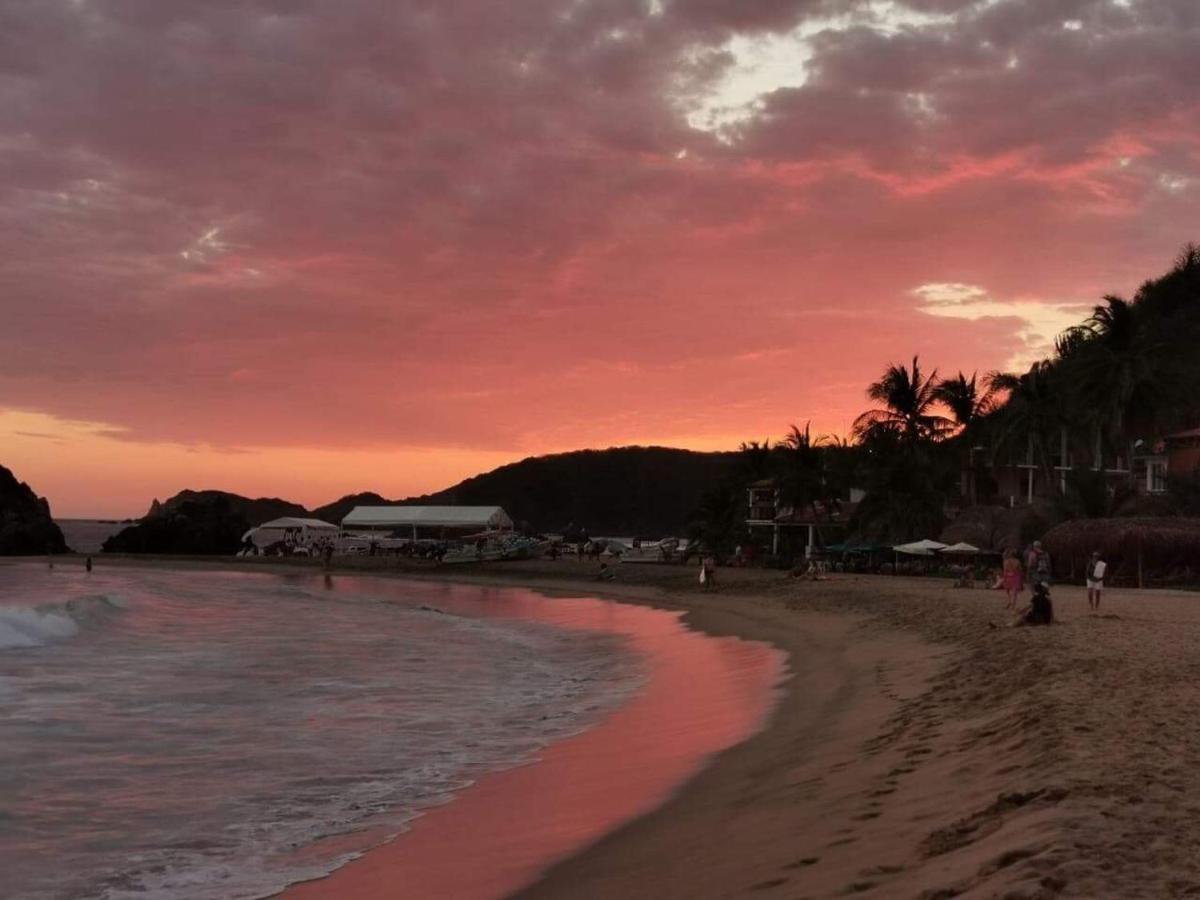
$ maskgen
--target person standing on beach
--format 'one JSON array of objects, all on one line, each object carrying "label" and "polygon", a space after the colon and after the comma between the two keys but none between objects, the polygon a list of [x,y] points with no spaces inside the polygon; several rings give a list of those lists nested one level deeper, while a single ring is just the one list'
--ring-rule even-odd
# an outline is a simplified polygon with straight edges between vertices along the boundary
[{"label": "person standing on beach", "polygon": [[1051,582],[1052,567],[1050,554],[1043,548],[1040,542],[1035,542],[1038,553],[1036,565],[1036,580],[1038,584],[1049,586]]},{"label": "person standing on beach", "polygon": [[1018,598],[1023,589],[1024,574],[1020,563],[1014,550],[1008,548],[1005,552],[1003,563],[1002,585],[1007,595],[1006,609],[1015,610]]},{"label": "person standing on beach", "polygon": [[1029,551],[1026,560],[1026,576],[1031,587],[1041,583],[1050,584],[1051,560],[1048,552],[1044,550],[1040,541],[1035,541]]},{"label": "person standing on beach", "polygon": [[1036,541],[1035,544],[1030,544],[1024,552],[1022,560],[1026,582],[1029,587],[1033,586],[1034,573],[1037,556]]},{"label": "person standing on beach", "polygon": [[701,570],[700,579],[706,590],[712,589],[716,587],[715,578],[715,559],[711,553],[703,556],[701,560]]},{"label": "person standing on beach", "polygon": [[1098,611],[1100,607],[1101,596],[1103,588],[1103,581],[1107,566],[1099,551],[1094,551],[1088,564],[1086,575],[1086,584],[1089,609]]}]

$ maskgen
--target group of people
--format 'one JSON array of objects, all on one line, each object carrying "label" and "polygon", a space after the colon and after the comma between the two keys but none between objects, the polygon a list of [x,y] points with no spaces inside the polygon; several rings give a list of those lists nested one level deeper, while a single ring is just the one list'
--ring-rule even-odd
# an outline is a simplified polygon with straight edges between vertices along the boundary
[{"label": "group of people", "polygon": [[[1049,593],[1052,569],[1051,558],[1040,541],[1034,541],[1025,553],[1023,562],[1012,549],[1005,550],[999,586],[1005,590],[1007,597],[1006,609],[1014,612],[1013,625],[1050,624],[1053,620],[1053,611]],[[1085,573],[1089,610],[1099,611],[1107,566],[1098,550],[1091,554]],[[1031,600],[1027,606],[1018,609],[1019,597],[1027,585],[1031,590]]]}]

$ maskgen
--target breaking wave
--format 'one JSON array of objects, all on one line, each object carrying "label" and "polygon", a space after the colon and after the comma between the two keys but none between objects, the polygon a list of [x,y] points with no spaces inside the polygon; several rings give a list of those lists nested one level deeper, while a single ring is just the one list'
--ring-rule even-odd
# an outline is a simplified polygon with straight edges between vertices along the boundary
[{"label": "breaking wave", "polygon": [[98,624],[115,612],[125,608],[125,601],[119,595],[102,595],[74,598],[61,604],[53,604],[30,607],[0,607],[0,650],[38,647],[74,637],[90,625]]}]

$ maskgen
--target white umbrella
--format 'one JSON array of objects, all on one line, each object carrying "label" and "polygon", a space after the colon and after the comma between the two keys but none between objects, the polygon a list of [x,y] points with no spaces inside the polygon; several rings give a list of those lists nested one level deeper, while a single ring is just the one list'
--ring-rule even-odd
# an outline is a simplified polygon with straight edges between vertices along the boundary
[{"label": "white umbrella", "polygon": [[941,552],[945,554],[960,554],[967,555],[981,553],[980,549],[966,542],[960,542],[944,548]]},{"label": "white umbrella", "polygon": [[929,539],[924,540],[902,545],[897,545],[892,548],[895,552],[907,555],[922,556],[932,556],[934,551],[944,550],[948,545],[940,542]]}]

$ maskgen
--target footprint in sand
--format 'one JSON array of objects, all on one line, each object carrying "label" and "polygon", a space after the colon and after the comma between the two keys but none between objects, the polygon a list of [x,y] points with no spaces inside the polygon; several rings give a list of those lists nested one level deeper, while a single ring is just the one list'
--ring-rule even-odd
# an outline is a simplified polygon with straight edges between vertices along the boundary
[{"label": "footprint in sand", "polygon": [[805,868],[816,864],[820,859],[820,857],[806,857],[794,861],[783,866],[784,869],[796,869]]},{"label": "footprint in sand", "polygon": [[751,886],[748,890],[756,891],[770,889],[785,884],[789,879],[785,877],[778,877],[771,879],[765,880]]}]

